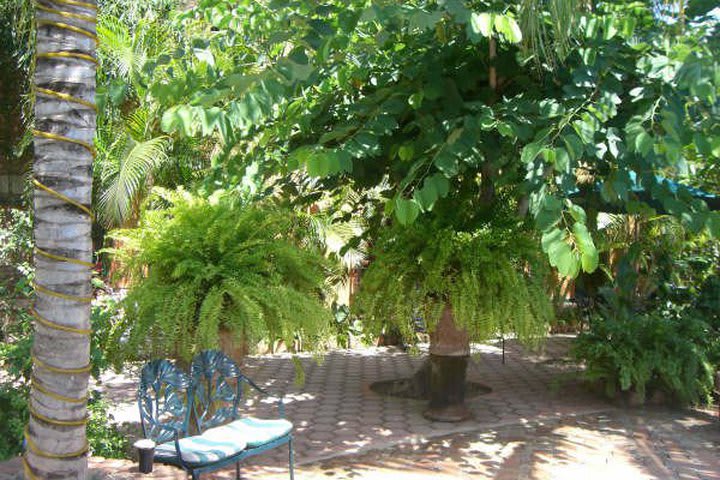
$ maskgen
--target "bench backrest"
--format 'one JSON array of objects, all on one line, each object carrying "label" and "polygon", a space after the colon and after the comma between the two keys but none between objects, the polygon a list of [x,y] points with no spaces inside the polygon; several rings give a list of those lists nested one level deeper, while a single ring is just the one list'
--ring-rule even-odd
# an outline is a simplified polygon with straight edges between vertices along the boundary
[{"label": "bench backrest", "polygon": [[145,365],[142,369],[138,394],[138,403],[144,437],[154,440],[157,444],[173,440],[175,431],[179,432],[181,436],[187,432],[189,418],[188,399],[190,383],[188,376],[167,360],[155,360]]},{"label": "bench backrest", "polygon": [[242,396],[242,385],[244,378],[235,362],[221,351],[213,350],[206,350],[195,355],[191,365],[191,378],[193,389],[193,402],[194,416],[197,428],[201,432],[209,428],[221,425],[237,418],[238,406]]}]

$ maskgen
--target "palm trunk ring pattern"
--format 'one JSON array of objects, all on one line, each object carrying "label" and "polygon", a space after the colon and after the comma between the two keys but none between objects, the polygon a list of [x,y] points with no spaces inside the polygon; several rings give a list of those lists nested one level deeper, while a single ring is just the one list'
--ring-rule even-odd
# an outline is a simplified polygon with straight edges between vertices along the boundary
[{"label": "palm trunk ring pattern", "polygon": [[33,173],[35,221],[35,300],[30,312],[35,320],[35,338],[32,352],[33,368],[29,408],[30,418],[25,432],[26,448],[24,460],[25,479],[48,478],[86,479],[88,445],[86,437],[88,381],[91,368],[89,352],[91,331],[90,322],[92,248],[90,233],[93,217],[91,209],[93,146],[97,108],[94,103],[95,90],[97,5],[95,0],[38,0],[36,4],[37,34],[37,61],[35,73],[36,117],[34,134],[35,158]]}]

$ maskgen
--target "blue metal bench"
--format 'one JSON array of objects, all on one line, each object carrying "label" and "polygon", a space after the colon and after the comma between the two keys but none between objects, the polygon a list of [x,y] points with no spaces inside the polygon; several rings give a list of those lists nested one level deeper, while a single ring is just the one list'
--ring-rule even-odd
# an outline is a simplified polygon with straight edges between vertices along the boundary
[{"label": "blue metal bench", "polygon": [[239,416],[238,409],[243,396],[245,384],[265,396],[271,396],[242,373],[234,361],[220,351],[204,351],[195,356],[191,365],[191,372],[189,377],[167,360],[157,360],[144,365],[141,375],[138,399],[144,436],[156,442],[155,461],[179,466],[191,474],[193,479],[198,479],[200,474],[210,472],[235,463],[236,469],[236,478],[240,479],[240,462],[246,458],[259,454],[286,443],[289,447],[289,460],[290,480],[294,478],[293,465],[292,424],[284,418],[284,406],[281,397],[278,401],[280,418],[271,420]]}]

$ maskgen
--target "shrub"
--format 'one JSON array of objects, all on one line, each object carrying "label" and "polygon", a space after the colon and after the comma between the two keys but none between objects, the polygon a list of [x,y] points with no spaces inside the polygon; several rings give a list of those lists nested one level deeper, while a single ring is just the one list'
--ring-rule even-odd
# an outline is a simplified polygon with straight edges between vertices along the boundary
[{"label": "shrub", "polygon": [[668,304],[664,307],[647,313],[635,314],[612,298],[609,303],[600,307],[599,314],[592,319],[590,331],[580,334],[577,340],[574,352],[577,358],[584,361],[586,366],[585,374],[588,379],[602,381],[608,396],[614,396],[620,391],[635,391],[643,400],[648,392],[661,391],[682,404],[692,404],[708,402],[713,382],[713,369],[709,360],[712,338],[709,325],[697,316],[693,310]]},{"label": "shrub", "polygon": [[23,442],[23,431],[28,418],[28,401],[29,389],[25,386],[14,386],[8,383],[0,385],[0,461],[16,456],[22,452]]},{"label": "shrub", "polygon": [[113,421],[113,416],[108,413],[108,404],[103,400],[98,391],[94,391],[88,403],[88,408],[89,420],[87,426],[87,435],[92,455],[107,458],[127,458],[129,447],[129,437],[123,433]]}]

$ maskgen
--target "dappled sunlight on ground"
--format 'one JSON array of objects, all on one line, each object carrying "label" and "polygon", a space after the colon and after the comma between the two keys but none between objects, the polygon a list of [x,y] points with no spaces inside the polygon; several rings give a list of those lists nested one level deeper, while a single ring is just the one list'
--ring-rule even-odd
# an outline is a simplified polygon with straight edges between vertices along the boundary
[{"label": "dappled sunlight on ground", "polygon": [[[569,479],[647,479],[720,480],[720,426],[715,411],[675,411],[659,409],[621,410],[584,389],[577,376],[578,368],[567,359],[570,337],[551,337],[540,352],[527,352],[513,340],[506,340],[504,364],[500,342],[476,347],[477,354],[468,370],[468,380],[486,383],[493,391],[467,400],[473,419],[459,423],[436,423],[422,417],[423,401],[380,396],[368,388],[375,381],[409,377],[424,359],[391,347],[330,352],[320,364],[310,355],[301,358],[307,380],[303,386],[297,385],[294,365],[287,354],[248,358],[242,370],[262,387],[285,396],[287,416],[295,425],[295,449],[299,480],[426,479],[438,480],[471,478],[560,480]],[[137,414],[135,399],[137,375],[105,375],[102,388],[117,420],[133,421]],[[287,478],[287,447],[279,447],[244,464],[244,478],[265,480]],[[176,468],[156,465],[153,477],[140,476],[132,461],[93,459],[90,465],[109,479],[141,478],[182,479],[186,476]],[[249,396],[242,409],[248,414],[269,418],[278,416],[275,403]],[[18,464],[0,464],[0,480],[11,478],[9,472],[19,473]],[[234,471],[230,470],[202,478],[234,479]]]}]

